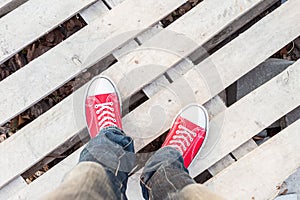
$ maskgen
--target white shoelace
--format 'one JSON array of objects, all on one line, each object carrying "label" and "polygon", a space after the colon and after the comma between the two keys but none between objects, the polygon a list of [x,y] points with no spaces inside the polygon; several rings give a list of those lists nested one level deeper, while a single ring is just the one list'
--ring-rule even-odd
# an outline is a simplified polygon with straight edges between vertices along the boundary
[{"label": "white shoelace", "polygon": [[[110,126],[117,126],[116,123],[115,114],[114,114],[113,102],[108,102],[106,103],[96,104],[94,108],[99,110],[96,110],[96,114],[99,115],[97,118],[99,122],[98,121],[98,125],[100,128],[101,130],[103,127]],[[104,110],[106,111],[103,111]]]},{"label": "white shoelace", "polygon": [[181,125],[178,126],[179,130],[176,131],[176,135],[174,135],[168,146],[174,147],[175,148],[181,152],[182,155],[185,150],[186,152],[187,147],[189,147],[193,141],[197,134],[196,133]]}]

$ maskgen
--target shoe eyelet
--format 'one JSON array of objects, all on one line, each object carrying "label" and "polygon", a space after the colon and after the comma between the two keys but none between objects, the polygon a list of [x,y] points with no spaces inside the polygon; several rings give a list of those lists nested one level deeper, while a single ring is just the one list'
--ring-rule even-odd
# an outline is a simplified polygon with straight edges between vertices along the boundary
[{"label": "shoe eyelet", "polygon": [[178,134],[178,130],[174,133]]},{"label": "shoe eyelet", "polygon": [[182,125],[177,126],[180,128],[182,128]]},{"label": "shoe eyelet", "polygon": [[96,113],[97,114],[101,113],[97,110]]},{"label": "shoe eyelet", "polygon": [[190,146],[190,144],[189,142],[187,146]]},{"label": "shoe eyelet", "polygon": [[113,104],[113,102],[110,102],[111,107]]},{"label": "shoe eyelet", "polygon": [[112,108],[111,111],[114,111],[114,108]]},{"label": "shoe eyelet", "polygon": [[198,135],[194,133],[193,136],[196,137]]},{"label": "shoe eyelet", "polygon": [[115,121],[117,120],[113,119],[114,122],[117,122]]},{"label": "shoe eyelet", "polygon": [[95,105],[95,109],[99,108],[98,107],[98,105]]},{"label": "shoe eyelet", "polygon": [[193,142],[193,139],[190,139],[191,142]]}]

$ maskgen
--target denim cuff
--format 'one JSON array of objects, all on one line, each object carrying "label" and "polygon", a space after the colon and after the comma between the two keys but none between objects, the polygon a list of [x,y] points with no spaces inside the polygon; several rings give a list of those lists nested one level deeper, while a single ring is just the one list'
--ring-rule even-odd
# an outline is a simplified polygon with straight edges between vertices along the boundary
[{"label": "denim cuff", "polygon": [[196,183],[189,175],[187,170],[184,165],[183,158],[179,151],[174,148],[170,147],[164,147],[159,150],[150,158],[146,164],[141,177],[140,184],[142,188],[143,196],[145,199],[149,199],[151,196],[151,199],[164,199],[185,187],[186,185]]}]

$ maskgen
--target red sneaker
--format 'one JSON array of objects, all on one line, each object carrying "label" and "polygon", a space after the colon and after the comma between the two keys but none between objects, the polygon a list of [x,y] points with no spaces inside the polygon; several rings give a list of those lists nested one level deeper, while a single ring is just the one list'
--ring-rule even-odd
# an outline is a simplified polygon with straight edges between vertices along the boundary
[{"label": "red sneaker", "polygon": [[174,121],[169,133],[165,141],[161,147],[168,146],[173,147],[180,151],[183,156],[184,162],[185,167],[188,167],[194,158],[200,151],[204,144],[208,131],[208,126],[209,120],[208,115],[206,110],[203,106],[199,105],[189,105],[183,109],[177,116]]},{"label": "red sneaker", "polygon": [[96,137],[100,130],[106,127],[113,126],[117,127],[122,129],[121,114],[121,103],[119,94],[115,85],[108,77],[98,76],[92,80],[87,90],[85,101],[85,114],[87,126],[91,137],[92,138]]}]

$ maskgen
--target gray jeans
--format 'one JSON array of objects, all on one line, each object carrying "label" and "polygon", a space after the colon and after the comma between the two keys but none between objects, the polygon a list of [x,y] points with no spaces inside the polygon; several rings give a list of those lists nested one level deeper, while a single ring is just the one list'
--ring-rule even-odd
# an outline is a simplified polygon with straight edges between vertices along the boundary
[{"label": "gray jeans", "polygon": [[[132,137],[128,137],[118,128],[110,127],[102,130],[98,136],[90,141],[82,152],[79,160],[79,164],[70,172],[65,177],[62,183],[57,189],[43,198],[49,200],[82,199],[86,200],[101,199],[127,199],[125,192],[127,187],[128,175],[135,165],[135,157]],[[196,184],[194,180],[189,176],[188,171],[183,164],[183,159],[178,151],[170,147],[165,147],[156,152],[147,162],[141,176],[141,183],[144,199],[199,199],[220,200],[222,198],[211,192],[199,184]]]}]

